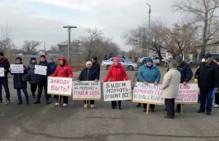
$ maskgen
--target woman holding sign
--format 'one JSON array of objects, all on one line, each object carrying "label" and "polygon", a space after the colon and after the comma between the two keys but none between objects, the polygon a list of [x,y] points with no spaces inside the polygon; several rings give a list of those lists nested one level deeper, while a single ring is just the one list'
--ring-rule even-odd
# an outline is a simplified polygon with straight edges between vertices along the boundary
[{"label": "woman holding sign", "polygon": [[[161,76],[159,68],[154,65],[153,62],[152,58],[146,58],[146,64],[142,65],[139,69],[138,72],[138,78],[139,82],[143,82],[146,86],[149,83],[154,83],[152,84],[156,85],[160,82],[160,78]],[[155,110],[155,106],[154,104],[150,104],[150,109],[153,113]],[[146,106],[148,105],[144,104],[144,112],[146,112]]]},{"label": "woman holding sign", "polygon": [[[64,57],[60,57],[62,58],[59,58],[59,64],[56,69],[54,73],[52,75],[53,77],[57,76],[58,77],[67,77],[72,78],[73,76],[72,70],[71,68],[67,63],[66,59]],[[63,107],[69,106],[68,105],[68,96],[63,96]],[[59,103],[58,98],[57,96],[57,101],[55,105],[58,105]]]},{"label": "woman holding sign", "polygon": [[[108,72],[103,81],[106,82],[109,80],[113,82],[114,81],[120,81],[129,80],[129,78],[125,71],[124,67],[119,63],[120,59],[118,57],[114,57],[113,59],[113,63]],[[116,109],[117,105],[117,102],[116,101],[112,101],[112,109]],[[119,107],[120,110],[121,108],[121,101],[118,101]]]},{"label": "woman holding sign", "polygon": [[163,91],[165,99],[165,104],[167,111],[167,116],[166,114],[165,118],[169,118],[173,119],[174,117],[174,108],[175,102],[174,102],[176,97],[177,97],[179,85],[180,84],[181,76],[180,72],[177,69],[177,62],[173,60],[173,61],[170,62],[169,66],[169,70],[164,76],[163,82],[161,88]]},{"label": "woman holding sign", "polygon": [[[86,68],[83,70],[81,72],[78,78],[78,81],[98,81],[99,77],[99,75],[92,67],[92,63],[93,62],[89,61],[87,62],[86,63]],[[94,105],[95,101],[94,100],[90,100],[91,108],[94,108]],[[84,103],[84,108],[87,108],[87,100],[85,100]]]},{"label": "woman holding sign", "polygon": [[[27,91],[27,80],[25,80],[25,74],[27,74],[27,71],[25,66],[23,65],[24,73],[12,73],[13,76],[14,88],[15,89],[17,90],[18,102],[19,100],[18,104],[22,104],[22,100],[21,91],[22,90],[25,96],[27,106],[29,103],[29,97]],[[17,57],[15,61],[15,64],[23,64],[22,62],[22,58],[21,57]],[[13,71],[10,67],[11,72]]]}]

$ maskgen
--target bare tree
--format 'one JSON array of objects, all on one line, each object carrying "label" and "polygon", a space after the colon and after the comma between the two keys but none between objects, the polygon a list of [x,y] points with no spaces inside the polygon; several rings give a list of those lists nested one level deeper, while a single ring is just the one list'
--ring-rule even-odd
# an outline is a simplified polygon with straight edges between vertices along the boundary
[{"label": "bare tree", "polygon": [[216,15],[216,10],[219,6],[219,0],[181,0],[174,3],[174,7],[178,10],[184,12],[190,23],[192,23],[201,28],[201,34],[202,46],[200,55],[200,59],[202,58],[205,53],[206,46],[211,39],[218,33],[219,29],[219,23],[218,18]]},{"label": "bare tree", "polygon": [[36,49],[41,43],[38,41],[33,40],[29,41],[26,40],[26,42],[25,40],[22,48],[23,52],[28,54],[32,54],[36,53]]}]

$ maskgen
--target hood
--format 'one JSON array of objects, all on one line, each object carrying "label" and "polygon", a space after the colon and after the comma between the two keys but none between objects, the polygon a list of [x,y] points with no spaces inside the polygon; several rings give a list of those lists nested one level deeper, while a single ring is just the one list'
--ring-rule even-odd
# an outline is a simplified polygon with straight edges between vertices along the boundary
[{"label": "hood", "polygon": [[29,62],[31,65],[32,63],[33,65],[32,60],[36,60],[36,63],[35,64],[37,64],[37,61],[35,57],[32,57]]},{"label": "hood", "polygon": [[62,60],[64,64],[67,64],[67,61],[65,57],[61,57],[57,60]]}]

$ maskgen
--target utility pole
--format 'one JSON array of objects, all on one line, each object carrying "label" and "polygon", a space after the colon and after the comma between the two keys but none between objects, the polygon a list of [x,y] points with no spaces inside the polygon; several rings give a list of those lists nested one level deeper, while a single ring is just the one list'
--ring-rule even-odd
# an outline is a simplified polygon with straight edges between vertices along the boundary
[{"label": "utility pole", "polygon": [[71,28],[77,28],[77,26],[71,26],[67,25],[69,26],[63,26],[63,28],[67,28],[68,30],[68,62],[71,63],[70,51],[71,39]]},{"label": "utility pole", "polygon": [[[151,40],[150,36],[151,38],[150,33],[151,35],[151,5],[148,3],[145,4],[149,7],[149,22],[148,20],[149,23],[148,24],[149,36],[148,35],[149,39],[149,43]],[[147,52],[147,56],[149,56],[149,50],[150,44],[149,44]]]}]

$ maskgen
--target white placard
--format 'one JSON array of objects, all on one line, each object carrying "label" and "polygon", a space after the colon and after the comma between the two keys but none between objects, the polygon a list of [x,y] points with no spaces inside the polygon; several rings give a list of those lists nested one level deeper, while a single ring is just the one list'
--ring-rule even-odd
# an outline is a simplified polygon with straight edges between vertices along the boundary
[{"label": "white placard", "polygon": [[34,74],[43,75],[47,75],[47,66],[35,65]]},{"label": "white placard", "polygon": [[67,96],[71,96],[72,88],[72,78],[60,77],[48,77],[48,89],[47,87],[48,94],[55,95]]},{"label": "white placard", "polygon": [[10,70],[12,74],[23,73],[24,73],[24,68],[23,64],[11,64],[10,66]]},{"label": "white placard", "polygon": [[5,77],[5,69],[2,67],[0,67],[0,77]]},{"label": "white placard", "polygon": [[100,100],[101,98],[101,87],[100,82],[90,81],[79,81],[81,82],[74,81],[73,84],[73,100]]},{"label": "white placard", "polygon": [[114,82],[104,82],[103,85],[104,101],[113,101],[126,100],[130,100],[132,99],[131,92],[131,81],[118,81]]}]

